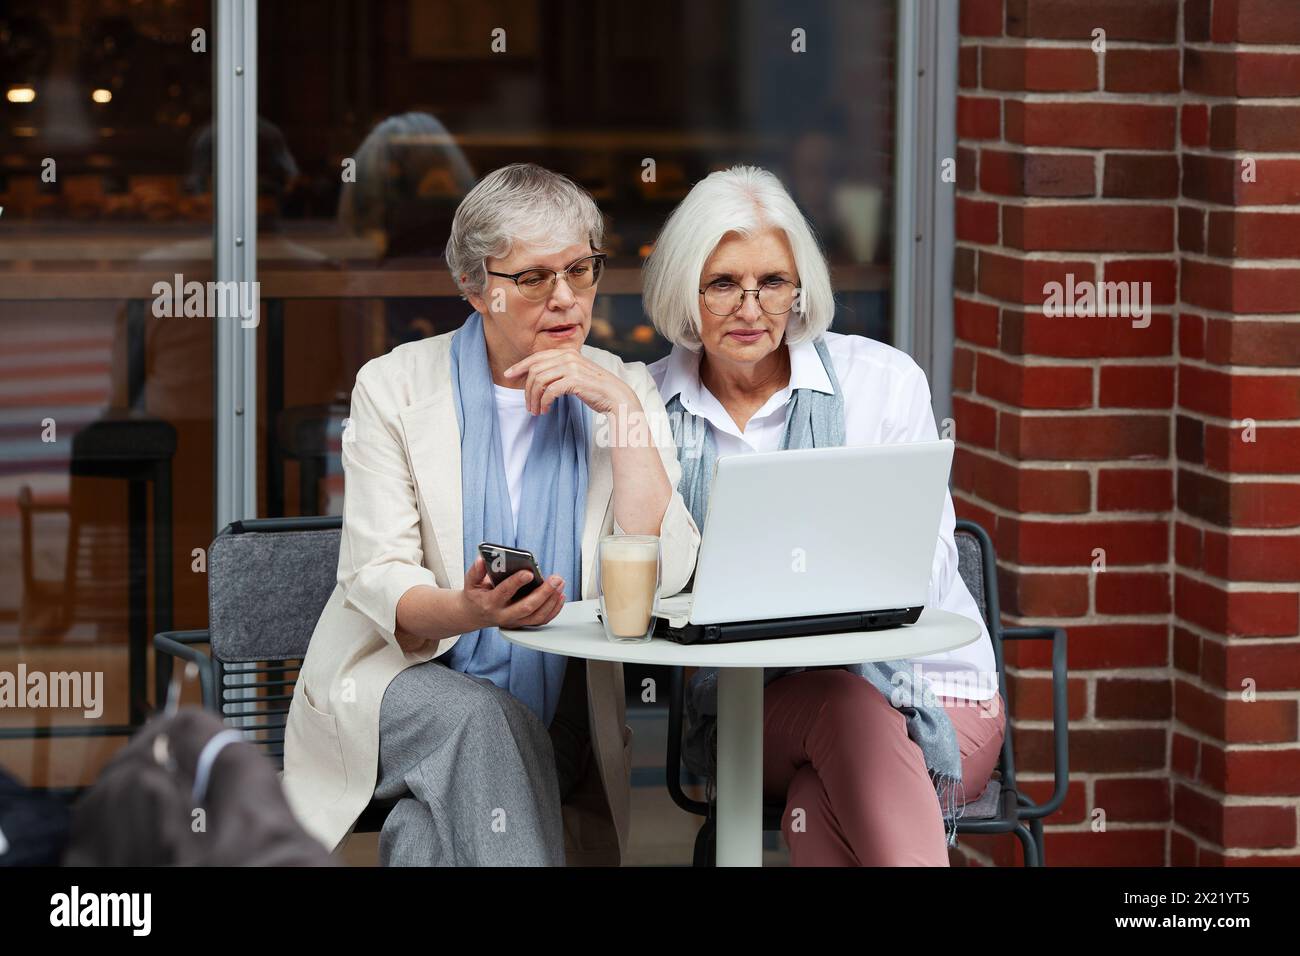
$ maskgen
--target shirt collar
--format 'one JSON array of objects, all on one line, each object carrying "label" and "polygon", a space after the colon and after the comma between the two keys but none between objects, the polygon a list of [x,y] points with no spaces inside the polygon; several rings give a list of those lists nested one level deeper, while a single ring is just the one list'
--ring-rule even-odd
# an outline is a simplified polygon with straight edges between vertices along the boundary
[{"label": "shirt collar", "polygon": [[674,346],[669,356],[664,379],[661,388],[661,396],[666,405],[674,397],[680,394],[684,406],[690,411],[699,406],[699,373],[700,353],[679,344]]},{"label": "shirt collar", "polygon": [[790,389],[807,388],[830,394],[834,393],[830,378],[813,341],[806,340],[790,347],[791,365],[791,376]]},{"label": "shirt collar", "polygon": [[[683,405],[687,410],[697,413],[701,403],[699,369],[701,352],[677,344],[670,354],[661,391],[665,404],[680,393]],[[790,346],[791,373],[789,385],[779,393],[787,400],[795,388],[807,388],[830,394],[834,392],[829,376],[813,342],[807,340]]]}]

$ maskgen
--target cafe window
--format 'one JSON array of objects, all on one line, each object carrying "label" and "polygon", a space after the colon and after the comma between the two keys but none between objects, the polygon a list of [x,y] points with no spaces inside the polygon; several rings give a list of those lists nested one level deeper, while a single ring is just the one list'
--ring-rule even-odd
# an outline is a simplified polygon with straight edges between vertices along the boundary
[{"label": "cafe window", "polygon": [[212,279],[212,74],[209,50],[212,6],[207,0],[179,0],[166,4],[8,0],[0,21],[0,367],[0,669],[102,674],[102,687],[93,708],[0,708],[0,765],[32,785],[64,790],[86,784],[148,712],[152,633],[175,625],[201,627],[206,621],[206,582],[191,553],[211,542],[214,469],[213,332],[206,320],[157,317],[153,284],[179,274],[197,282]]},{"label": "cafe window", "polygon": [[[441,259],[456,204],[484,174],[506,163],[531,161],[566,174],[592,193],[606,218],[607,271],[601,281],[588,343],[648,363],[669,351],[641,310],[641,267],[666,216],[703,175],[740,163],[764,166],[780,176],[813,225],[830,261],[837,306],[834,328],[911,348],[915,315],[896,278],[915,255],[918,211],[899,189],[917,143],[897,133],[939,96],[918,77],[911,6],[878,0],[666,0],[652,4],[535,0],[99,0],[8,0],[0,17],[0,365],[6,370],[0,396],[0,663],[103,672],[105,714],[0,711],[0,764],[33,785],[69,789],[88,782],[155,702],[148,638],[158,630],[207,625],[205,550],[221,526],[236,517],[341,513],[340,437],[357,369],[397,345],[455,329],[469,313]],[[190,288],[250,277],[261,283],[253,322],[221,325],[187,312]],[[222,215],[246,207],[246,235]]]},{"label": "cafe window", "polygon": [[591,192],[605,216],[608,260],[587,342],[631,361],[653,361],[669,351],[642,311],[639,274],[659,227],[693,184],[713,170],[740,164],[762,165],[781,177],[814,226],[830,260],[837,298],[836,330],[892,341],[890,208],[893,178],[895,5],[829,0],[811,3],[745,2],[618,4],[509,0],[280,2],[258,6],[258,271],[266,313],[259,340],[260,424],[259,511],[268,516],[340,512],[342,489],[339,442],[352,382],[361,364],[398,344],[451,330],[469,313],[440,257],[457,203],[482,175],[509,162],[535,162],[567,175]]}]

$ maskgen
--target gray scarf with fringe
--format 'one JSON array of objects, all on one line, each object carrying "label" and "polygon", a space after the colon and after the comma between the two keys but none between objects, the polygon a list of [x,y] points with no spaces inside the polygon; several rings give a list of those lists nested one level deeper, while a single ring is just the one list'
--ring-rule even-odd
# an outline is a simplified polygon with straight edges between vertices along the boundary
[{"label": "gray scarf with fringe", "polygon": [[[948,846],[956,846],[956,822],[963,804],[961,759],[955,731],[944,708],[924,681],[915,681],[912,664],[902,660],[850,664],[842,667],[868,680],[905,717],[908,736],[921,749],[939,801]],[[845,416],[843,396],[823,337],[813,343],[830,379],[832,395],[809,388],[793,389],[781,449],[840,446],[845,442]],[[716,443],[708,423],[687,412],[676,394],[666,404],[682,470],[678,488],[698,527],[703,531],[708,498],[717,459]],[[710,800],[716,776],[717,669],[702,668],[693,676],[685,694],[688,728],[683,748],[686,767],[707,779]],[[765,668],[764,685],[805,668]]]}]

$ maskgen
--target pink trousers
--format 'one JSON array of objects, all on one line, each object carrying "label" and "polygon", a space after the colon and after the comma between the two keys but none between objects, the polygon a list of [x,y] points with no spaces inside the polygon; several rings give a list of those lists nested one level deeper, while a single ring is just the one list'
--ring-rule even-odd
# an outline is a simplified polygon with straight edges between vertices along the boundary
[{"label": "pink trousers", "polygon": [[[794,866],[947,866],[949,862],[941,809],[920,748],[907,736],[904,716],[873,686],[859,676],[840,670],[813,670],[783,677],[766,686],[764,697],[764,797],[786,802],[782,828]],[[939,697],[955,729],[960,750],[965,800],[970,801],[981,795],[998,761],[1005,730],[1005,706],[1000,693],[985,702]]]}]

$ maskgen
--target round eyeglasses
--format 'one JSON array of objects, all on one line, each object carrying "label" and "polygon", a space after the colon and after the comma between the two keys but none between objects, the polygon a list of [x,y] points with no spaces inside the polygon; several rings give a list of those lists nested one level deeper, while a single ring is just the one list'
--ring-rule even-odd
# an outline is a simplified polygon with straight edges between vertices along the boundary
[{"label": "round eyeglasses", "polygon": [[741,310],[746,294],[754,294],[760,309],[768,315],[779,315],[787,313],[795,306],[801,289],[792,281],[781,279],[772,279],[765,282],[757,289],[744,289],[736,282],[725,279],[717,279],[699,290],[706,307],[712,314],[723,317],[732,315]]},{"label": "round eyeglasses", "polygon": [[542,268],[533,268],[513,274],[508,274],[486,270],[488,275],[512,280],[525,298],[534,302],[549,298],[555,289],[559,276],[563,274],[570,287],[576,291],[585,291],[595,286],[604,271],[605,254],[595,254],[577,260],[561,272]]}]

